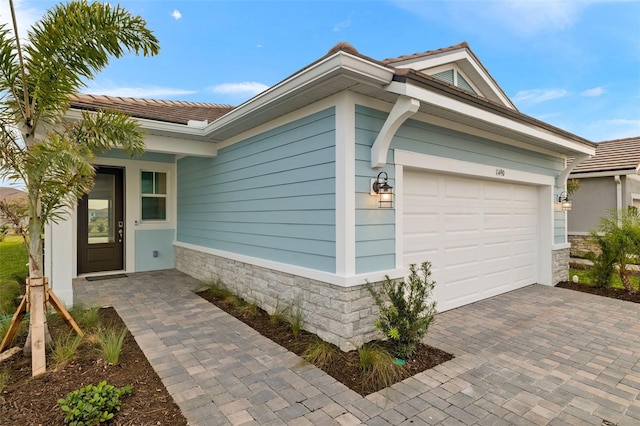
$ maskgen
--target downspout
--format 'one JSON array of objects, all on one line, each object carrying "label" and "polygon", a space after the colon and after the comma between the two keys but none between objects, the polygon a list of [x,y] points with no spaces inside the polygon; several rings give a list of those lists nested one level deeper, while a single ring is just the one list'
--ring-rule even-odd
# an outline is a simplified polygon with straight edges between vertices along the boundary
[{"label": "downspout", "polygon": [[616,208],[618,221],[618,225],[620,225],[621,221],[622,207],[623,209],[622,198],[622,184],[620,175],[616,175],[615,174],[614,179],[616,183]]},{"label": "downspout", "polygon": [[417,112],[420,106],[420,102],[416,99],[405,96],[400,96],[394,105],[376,139],[371,149],[371,168],[380,168],[386,166],[387,155],[391,141],[393,137],[399,128],[406,120]]}]

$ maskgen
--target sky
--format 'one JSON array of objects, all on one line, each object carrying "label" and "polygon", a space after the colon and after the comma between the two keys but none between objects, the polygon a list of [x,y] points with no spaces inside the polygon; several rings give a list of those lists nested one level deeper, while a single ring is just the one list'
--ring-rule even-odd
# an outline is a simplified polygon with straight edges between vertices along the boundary
[{"label": "sky", "polygon": [[[640,135],[640,1],[552,1],[548,0],[464,1],[364,1],[258,1],[124,0],[119,3],[134,14],[142,16],[160,41],[160,54],[154,57],[127,57],[116,60],[82,91],[87,93],[238,105],[270,86],[276,84],[327,53],[332,46],[341,41],[349,42],[362,54],[379,59],[438,49],[465,41],[520,111],[594,142]],[[27,28],[57,2],[45,0],[15,0],[23,39]],[[0,0],[0,21],[8,22],[8,0]]]}]

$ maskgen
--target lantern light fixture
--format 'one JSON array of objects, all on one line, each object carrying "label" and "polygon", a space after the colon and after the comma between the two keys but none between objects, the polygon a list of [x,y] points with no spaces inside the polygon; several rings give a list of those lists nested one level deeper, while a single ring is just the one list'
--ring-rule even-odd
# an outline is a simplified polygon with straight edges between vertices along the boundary
[{"label": "lantern light fixture", "polygon": [[562,210],[563,211],[570,211],[572,208],[572,199],[571,201],[568,197],[568,193],[563,191],[558,198],[558,203],[559,203]]},{"label": "lantern light fixture", "polygon": [[388,176],[386,172],[380,172],[377,177],[373,183],[372,187],[373,193],[377,194],[379,198],[379,208],[393,208],[393,187],[388,184]]}]

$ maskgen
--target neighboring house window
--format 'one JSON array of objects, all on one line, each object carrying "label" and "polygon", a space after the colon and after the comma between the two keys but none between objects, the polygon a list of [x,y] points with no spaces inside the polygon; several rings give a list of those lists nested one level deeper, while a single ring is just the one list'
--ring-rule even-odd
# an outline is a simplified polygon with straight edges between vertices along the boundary
[{"label": "neighboring house window", "polygon": [[450,69],[434,74],[431,76],[470,92],[476,94],[475,90],[472,87],[462,75],[457,71],[453,69]]},{"label": "neighboring house window", "polygon": [[141,206],[142,214],[142,220],[166,220],[167,174],[162,172],[157,172],[141,171],[141,184],[142,202]]}]

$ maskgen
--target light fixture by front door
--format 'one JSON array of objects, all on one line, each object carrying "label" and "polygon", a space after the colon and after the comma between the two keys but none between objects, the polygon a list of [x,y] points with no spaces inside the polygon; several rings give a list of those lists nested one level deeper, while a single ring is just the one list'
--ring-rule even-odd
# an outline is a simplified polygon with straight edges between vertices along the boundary
[{"label": "light fixture by front door", "polygon": [[[375,181],[373,182],[372,189],[374,193],[378,194],[379,200],[379,208],[393,208],[393,188],[388,183],[388,176],[386,172],[380,172],[377,177]],[[385,175],[384,176],[381,181],[381,175]]]}]

